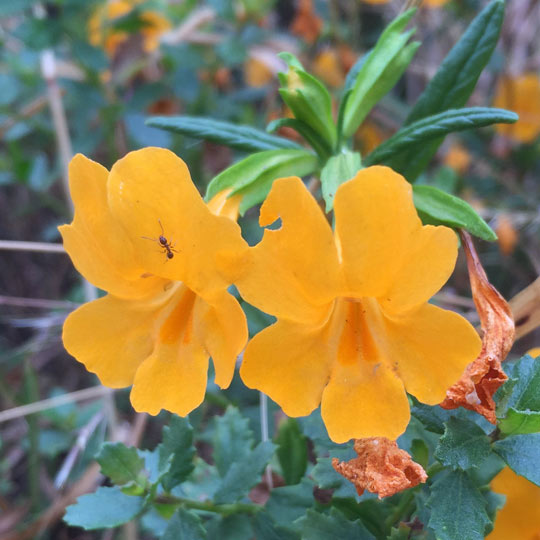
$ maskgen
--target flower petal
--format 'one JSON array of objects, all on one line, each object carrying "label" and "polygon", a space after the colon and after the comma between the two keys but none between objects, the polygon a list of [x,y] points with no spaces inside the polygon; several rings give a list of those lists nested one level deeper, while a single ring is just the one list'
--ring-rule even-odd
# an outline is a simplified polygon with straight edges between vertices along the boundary
[{"label": "flower petal", "polygon": [[83,305],[67,317],[63,330],[63,340],[66,350],[85,366],[87,370],[96,374],[104,385],[115,388],[128,386],[132,384],[136,370],[146,357],[151,354],[153,347],[152,330],[159,307],[147,303],[122,300],[108,294],[107,296]]},{"label": "flower petal", "polygon": [[413,203],[411,186],[398,174],[387,167],[375,166],[362,170],[352,179],[341,185],[336,192],[334,207],[336,219],[336,237],[340,247],[347,288],[345,296],[368,297],[380,297],[391,287],[409,249],[411,235],[422,226]]},{"label": "flower petal", "polygon": [[247,386],[262,391],[279,404],[287,415],[294,417],[308,415],[319,405],[323,389],[327,382],[335,351],[328,339],[328,329],[326,325],[318,327],[298,324],[285,321],[279,321],[255,335],[247,346],[239,373]]},{"label": "flower petal", "polygon": [[[113,211],[120,219],[142,265],[152,274],[171,279],[182,281],[191,289],[199,294],[208,294],[227,287],[230,283],[215,269],[215,259],[218,253],[233,254],[242,251],[247,247],[241,236],[239,226],[230,219],[212,214],[201,198],[191,179],[187,167],[183,161],[170,151],[162,148],[146,148],[128,154],[114,165],[109,175],[108,188],[109,203]],[[160,242],[160,235],[165,238],[171,253]]]},{"label": "flower petal", "polygon": [[265,312],[280,318],[307,323],[317,323],[326,317],[329,304],[339,292],[340,277],[337,252],[331,229],[318,205],[299,178],[291,177],[276,180],[266,200],[262,206],[259,220],[261,226],[268,226],[281,217],[282,225],[278,230],[265,230],[263,240],[255,247],[250,249],[243,263],[243,273],[234,281],[243,298]]},{"label": "flower petal", "polygon": [[153,277],[141,277],[144,273],[142,267],[136,263],[132,246],[121,227],[110,213],[108,208],[106,186],[109,172],[103,167],[78,153],[72,160],[69,167],[70,191],[75,207],[75,214],[72,224],[63,226],[59,228],[63,238],[65,248],[78,271],[96,286],[120,297],[129,298],[140,298],[164,286],[165,280]]},{"label": "flower petal", "polygon": [[246,345],[248,334],[246,318],[243,311],[238,302],[232,295],[225,291],[210,299],[204,300],[199,298],[195,306],[194,325],[200,333],[202,343],[212,358],[215,369],[215,382],[222,388],[228,387],[233,377],[237,357]]},{"label": "flower petal", "polygon": [[458,314],[426,303],[413,313],[403,317],[391,319],[385,316],[384,330],[380,329],[382,342],[386,352],[386,357],[403,381],[407,390],[421,401],[431,405],[439,404],[445,397],[447,389],[458,380],[468,364],[477,357],[481,349],[481,339],[470,323]]},{"label": "flower petal", "polygon": [[194,307],[197,301],[195,293],[183,286],[177,294],[174,302],[170,302],[160,321],[156,347],[151,355],[141,364],[136,373],[130,397],[135,410],[155,415],[163,408],[184,417],[203,401],[206,389],[208,365],[208,355],[194,328]]}]

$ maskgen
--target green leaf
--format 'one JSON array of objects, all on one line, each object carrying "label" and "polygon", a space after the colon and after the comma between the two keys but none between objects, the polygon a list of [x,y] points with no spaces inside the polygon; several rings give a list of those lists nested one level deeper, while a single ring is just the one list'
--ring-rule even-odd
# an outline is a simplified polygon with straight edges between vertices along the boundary
[{"label": "green leaf", "polygon": [[194,469],[193,459],[195,454],[195,449],[193,445],[193,430],[188,419],[174,415],[172,415],[168,426],[163,429],[163,441],[159,446],[159,457],[160,469],[163,469],[165,463],[170,462],[170,467],[161,480],[164,489],[168,491],[185,480]]},{"label": "green leaf", "polygon": [[431,406],[421,403],[416,398],[411,397],[412,400],[411,415],[418,419],[428,431],[442,435],[445,430],[445,423],[451,418],[453,411],[446,410],[437,405]]},{"label": "green leaf", "polygon": [[440,438],[439,443],[435,451],[435,457],[444,465],[465,470],[473,467],[477,467],[491,454],[490,440],[481,428],[473,422],[468,420],[452,417],[445,425],[445,434]]},{"label": "green leaf", "polygon": [[305,477],[300,483],[292,486],[279,487],[272,490],[268,501],[266,505],[266,509],[269,515],[279,524],[285,526],[289,525],[305,514],[306,510],[315,504],[313,493],[314,483]]},{"label": "green leaf", "polygon": [[287,127],[293,129],[303,137],[312,147],[322,160],[327,159],[332,153],[332,149],[324,139],[314,129],[304,122],[295,118],[278,118],[268,124],[266,130],[269,132],[273,132],[283,127]]},{"label": "green leaf", "polygon": [[445,136],[450,133],[483,127],[498,123],[513,123],[517,121],[518,117],[515,113],[502,109],[483,107],[471,107],[473,108],[452,109],[419,120],[402,128],[394,135],[385,141],[365,158],[366,166],[382,163],[392,166],[397,157],[401,158],[400,153],[416,150],[433,140]]},{"label": "green leaf", "polygon": [[538,465],[540,462],[540,433],[516,435],[494,442],[493,447],[494,451],[506,462],[513,471],[529,480],[540,487],[540,469]]},{"label": "green leaf", "polygon": [[365,527],[360,520],[350,521],[340,512],[333,507],[328,515],[312,510],[308,510],[307,515],[298,521],[301,525],[301,540],[375,540],[375,538]]},{"label": "green leaf", "polygon": [[425,224],[444,225],[456,228],[462,228],[467,230],[472,234],[486,241],[494,241],[498,238],[495,233],[467,202],[459,198],[449,194],[433,186],[419,185],[413,186],[413,195],[414,203],[420,217]]},{"label": "green leaf", "polygon": [[419,45],[417,42],[406,44],[415,30],[402,33],[417,10],[411,9],[399,16],[384,30],[376,44],[363,63],[357,73],[354,85],[350,91],[345,93],[342,131],[345,138],[352,136],[372,108],[396,83],[410,62]]},{"label": "green leaf", "polygon": [[[422,94],[406,120],[405,125],[410,124],[428,116],[450,109],[463,107],[471,94],[482,71],[488,62],[497,42],[504,15],[504,0],[494,0],[475,18],[459,41],[452,49],[443,62],[435,75]],[[439,137],[422,145],[411,148],[387,164],[402,174],[411,182],[424,170],[442,142],[444,137]]]},{"label": "green leaf", "polygon": [[326,163],[321,172],[321,184],[323,197],[326,203],[326,211],[329,212],[333,207],[335,193],[341,184],[355,176],[362,166],[360,154],[356,152],[346,151],[336,156],[331,157]]},{"label": "green leaf", "polygon": [[225,476],[233,463],[242,461],[250,454],[254,441],[254,437],[253,433],[249,427],[249,420],[241,415],[239,411],[236,407],[228,406],[225,412],[222,416],[215,416],[213,438],[213,459],[216,467],[221,476]]},{"label": "green leaf", "polygon": [[225,145],[240,150],[248,152],[255,152],[282,148],[301,149],[302,147],[296,143],[287,139],[270,134],[247,125],[240,125],[203,117],[179,116],[175,117],[153,117],[146,120],[146,125],[168,131]]},{"label": "green leaf", "polygon": [[274,453],[275,445],[269,441],[265,441],[258,444],[254,449],[250,451],[242,461],[235,461],[230,467],[225,476],[221,485],[216,492],[214,496],[214,501],[219,504],[236,502],[243,497],[247,496],[248,491],[256,484],[260,481],[262,473]]},{"label": "green leaf", "polygon": [[[317,463],[313,469],[311,475],[318,487],[322,489],[332,489],[334,497],[355,497],[357,493],[353,484],[347,480],[334,469],[332,465],[332,457],[317,458]],[[357,457],[353,451],[349,458]],[[345,460],[348,458],[342,456],[340,459]]]},{"label": "green leaf", "polygon": [[278,446],[276,453],[281,466],[284,479],[287,485],[297,484],[301,481],[307,468],[308,459],[307,450],[307,440],[301,431],[298,422],[293,418],[288,418],[280,423],[277,436],[275,441]]},{"label": "green leaf", "polygon": [[143,509],[144,500],[142,497],[125,495],[118,487],[99,487],[96,492],[79,497],[74,505],[69,506],[64,517],[64,521],[71,526],[81,527],[87,530],[99,529],[116,527],[125,523],[135,518]]},{"label": "green leaf", "polygon": [[139,455],[135,447],[127,447],[121,443],[108,443],[104,443],[96,459],[100,465],[102,474],[109,477],[114,484],[121,485],[132,483],[144,486],[144,481],[142,481],[140,474],[144,466],[144,460]]},{"label": "green leaf", "polygon": [[392,528],[390,534],[387,538],[387,540],[410,540],[412,532],[411,528],[401,523],[398,528]]},{"label": "green leaf", "polygon": [[208,521],[206,527],[209,540],[253,540],[253,528],[252,528],[250,516],[242,514],[233,514],[226,516],[218,516]]},{"label": "green leaf", "polygon": [[282,98],[292,111],[295,118],[308,125],[323,138],[331,149],[335,147],[337,134],[332,114],[332,102],[330,94],[324,85],[315,77],[305,71],[299,61],[291,53],[280,53],[279,55],[287,64],[289,68],[287,72],[278,74],[282,86],[279,91]]},{"label": "green leaf", "polygon": [[431,488],[431,494],[426,504],[432,509],[428,525],[435,533],[438,540],[484,540],[484,531],[491,522],[486,511],[486,500],[464,471],[454,471],[448,470],[439,473]]},{"label": "green leaf", "polygon": [[498,424],[498,427],[504,435],[531,434],[540,432],[540,411],[519,411],[511,407],[507,412],[505,418],[501,419]]},{"label": "green leaf", "polygon": [[207,535],[200,518],[194,513],[182,508],[180,508],[170,520],[168,525],[160,540],[205,540]]},{"label": "green leaf", "polygon": [[292,530],[276,523],[268,514],[260,512],[253,518],[253,526],[256,540],[299,540],[300,538],[299,534]]},{"label": "green leaf", "polygon": [[302,177],[313,173],[318,167],[319,163],[316,154],[303,150],[272,150],[256,153],[234,164],[214,178],[208,186],[206,198],[208,200],[223,189],[232,188],[232,194],[239,193],[242,197],[239,212],[243,215],[248,209],[264,200],[271,188],[273,181],[278,178],[294,175]]},{"label": "green leaf", "polygon": [[480,75],[490,58],[498,40],[504,16],[504,0],[494,0],[473,20],[459,41],[451,50],[419,98],[408,116],[405,125],[426,117],[450,109],[462,107],[466,103],[472,92]]}]

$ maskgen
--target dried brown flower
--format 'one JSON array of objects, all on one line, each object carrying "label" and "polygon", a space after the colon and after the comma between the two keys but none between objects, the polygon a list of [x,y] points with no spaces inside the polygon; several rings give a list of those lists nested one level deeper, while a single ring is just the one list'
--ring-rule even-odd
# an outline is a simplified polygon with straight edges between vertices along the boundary
[{"label": "dried brown flower", "polygon": [[323,20],[315,14],[313,9],[312,0],[300,0],[295,18],[292,23],[291,28],[291,32],[301,37],[309,44],[313,44],[318,38],[323,26]]},{"label": "dried brown flower", "polygon": [[425,482],[428,476],[420,465],[412,461],[411,456],[403,450],[399,449],[396,442],[383,437],[355,439],[354,450],[359,456],[347,462],[340,462],[337,458],[333,458],[332,463],[335,470],[354,484],[359,495],[362,495],[365,489],[376,494],[381,498],[393,495],[403,490]]},{"label": "dried brown flower", "polygon": [[496,424],[494,393],[508,379],[500,364],[506,357],[514,341],[515,328],[512,313],[508,304],[500,294],[489,282],[475,249],[470,235],[462,229],[460,233],[466,255],[473,297],[480,319],[483,332],[483,345],[479,356],[466,369],[460,380],[448,390],[446,399],[441,403],[441,407],[448,409],[453,409],[461,406],[479,413],[492,423]]}]

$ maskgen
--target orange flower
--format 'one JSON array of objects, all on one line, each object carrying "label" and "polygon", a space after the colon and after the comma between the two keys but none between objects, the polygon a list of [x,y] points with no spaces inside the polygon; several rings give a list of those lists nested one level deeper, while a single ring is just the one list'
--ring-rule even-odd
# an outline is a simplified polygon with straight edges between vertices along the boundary
[{"label": "orange flower", "polygon": [[291,32],[303,38],[307,43],[312,44],[317,40],[321,32],[323,25],[322,19],[315,14],[312,3],[312,0],[299,0],[297,12],[291,26]]},{"label": "orange flower", "polygon": [[246,85],[257,88],[265,86],[273,79],[273,73],[270,67],[261,59],[251,55],[244,66]]},{"label": "orange flower", "polygon": [[[440,7],[444,5],[450,1],[448,0],[422,0],[420,6],[431,7]],[[362,2],[374,5],[385,4],[389,3],[392,0],[363,0]]]},{"label": "orange flower", "polygon": [[75,214],[72,224],[60,227],[66,249],[78,270],[93,284],[110,294],[84,305],[68,316],[64,326],[63,339],[66,349],[90,371],[96,373],[103,384],[112,387],[124,387],[132,384],[131,401],[136,410],[157,414],[162,408],[185,416],[201,403],[205,394],[209,356],[213,358],[216,384],[226,388],[232,379],[236,359],[247,341],[246,320],[238,302],[226,291],[230,283],[215,270],[214,260],[218,256],[245,249],[238,226],[231,218],[215,215],[212,211],[233,216],[235,200],[225,201],[222,193],[206,207],[194,185],[184,162],[167,149],[147,148],[129,154],[115,164],[110,171],[81,155],[75,156],[70,165],[70,187],[75,207]]},{"label": "orange flower", "polygon": [[495,128],[497,132],[521,143],[531,143],[540,133],[540,79],[536,73],[529,73],[518,77],[504,76],[499,79],[494,98],[493,106],[515,111],[519,116],[519,120],[514,124],[497,124]]},{"label": "orange flower", "polygon": [[457,238],[453,231],[445,227],[422,226],[413,204],[411,186],[398,174],[386,167],[373,167],[360,171],[355,178],[341,185],[335,196],[335,235],[316,202],[298,177],[277,179],[261,209],[260,224],[265,227],[281,217],[282,225],[279,230],[266,230],[262,241],[243,255],[242,271],[235,282],[245,300],[277,318],[277,322],[254,337],[246,349],[240,373],[246,385],[264,391],[291,416],[306,416],[322,402],[322,415],[330,436],[336,442],[375,436],[395,439],[404,431],[410,416],[406,390],[425,403],[436,404],[443,399],[447,388],[458,379],[466,365],[476,357],[481,347],[480,339],[470,324],[460,316],[427,303],[428,299],[440,289],[452,273],[457,255]]},{"label": "orange flower", "polygon": [[[142,3],[142,0],[113,0],[98,7],[88,22],[89,42],[95,46],[103,46],[106,52],[110,57],[114,56],[119,46],[126,42],[130,36],[130,32],[114,29],[115,21],[130,14],[137,5]],[[160,14],[154,11],[141,11],[139,18],[141,25],[140,33],[142,37],[142,44],[144,52],[152,52],[158,48],[160,35],[171,28],[168,20]]]},{"label": "orange flower", "polygon": [[471,160],[470,154],[462,145],[458,143],[453,143],[450,147],[444,158],[444,164],[453,169],[459,174],[463,174],[469,167]]},{"label": "orange flower", "polygon": [[493,531],[487,536],[487,540],[538,540],[540,536],[540,488],[523,477],[516,474],[506,466],[494,479],[491,484],[491,488],[496,492],[506,495],[506,504],[497,514]]},{"label": "orange flower", "polygon": [[528,350],[526,354],[530,355],[532,358],[536,358],[540,356],[540,347],[536,347],[529,350]]},{"label": "orange flower", "polygon": [[313,73],[328,85],[332,87],[338,87],[342,86],[345,78],[338,56],[335,50],[329,49],[322,50],[314,60],[313,67]]}]

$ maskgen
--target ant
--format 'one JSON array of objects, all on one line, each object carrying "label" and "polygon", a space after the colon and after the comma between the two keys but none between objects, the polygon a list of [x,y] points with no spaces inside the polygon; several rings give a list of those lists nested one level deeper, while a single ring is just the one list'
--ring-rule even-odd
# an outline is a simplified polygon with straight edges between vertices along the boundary
[{"label": "ant", "polygon": [[174,244],[168,241],[164,235],[164,231],[163,226],[160,220],[158,220],[161,230],[161,235],[157,238],[141,237],[145,239],[157,242],[163,249],[163,251],[166,255],[167,259],[171,259],[174,257],[174,253],[178,253],[178,251],[174,249]]}]

